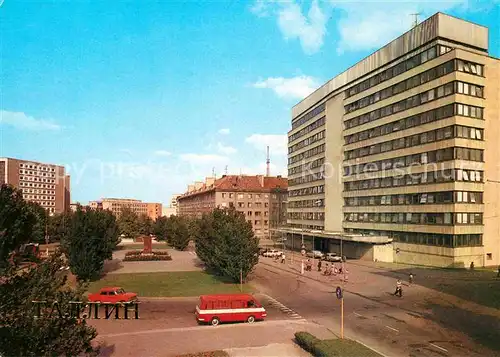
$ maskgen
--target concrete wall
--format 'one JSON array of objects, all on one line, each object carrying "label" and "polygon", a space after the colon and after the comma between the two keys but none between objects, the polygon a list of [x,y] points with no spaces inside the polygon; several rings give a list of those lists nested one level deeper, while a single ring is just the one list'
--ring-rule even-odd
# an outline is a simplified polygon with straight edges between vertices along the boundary
[{"label": "concrete wall", "polygon": [[390,243],[389,244],[379,245],[373,245],[373,261],[384,262],[392,263],[394,260],[394,250],[393,245],[394,244]]},{"label": "concrete wall", "polygon": [[[394,262],[400,263],[442,267],[455,267],[459,268],[468,267],[472,261],[476,267],[484,266],[485,260],[483,254],[483,247],[474,247],[452,248],[420,245],[395,242],[394,244]],[[399,252],[396,251],[399,247]]]},{"label": "concrete wall", "polygon": [[345,93],[341,93],[328,101],[326,107],[326,131],[325,190],[325,219],[324,226],[326,231],[341,232],[343,217],[342,208],[344,203],[342,193],[343,190],[342,179],[343,174],[342,170],[343,154],[343,123],[342,119],[344,111],[343,102]]},{"label": "concrete wall", "polygon": [[[493,58],[486,58],[485,73],[487,77],[487,81],[485,87],[485,96],[486,102],[485,117],[486,125],[485,132],[486,148],[484,154],[485,166],[484,209],[484,231],[483,240],[485,259],[485,265],[500,265],[500,145],[499,141],[500,135],[500,61]],[[488,258],[491,253],[491,259]]]}]

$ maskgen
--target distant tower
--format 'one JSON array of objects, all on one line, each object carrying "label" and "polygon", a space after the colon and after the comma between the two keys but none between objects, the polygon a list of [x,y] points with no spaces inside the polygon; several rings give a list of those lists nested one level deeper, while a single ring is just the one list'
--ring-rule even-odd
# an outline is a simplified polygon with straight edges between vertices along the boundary
[{"label": "distant tower", "polygon": [[228,173],[228,167],[226,164],[225,169],[225,175],[229,174]]},{"label": "distant tower", "polygon": [[216,175],[215,168],[214,166],[212,169],[212,177],[214,177],[215,179]]},{"label": "distant tower", "polygon": [[420,13],[414,13],[410,15],[413,16],[414,16],[413,26],[411,27],[416,27],[418,24],[418,15],[419,17]]},{"label": "distant tower", "polygon": [[267,146],[267,150],[266,163],[266,176],[270,176],[270,161],[269,150],[269,146]]}]

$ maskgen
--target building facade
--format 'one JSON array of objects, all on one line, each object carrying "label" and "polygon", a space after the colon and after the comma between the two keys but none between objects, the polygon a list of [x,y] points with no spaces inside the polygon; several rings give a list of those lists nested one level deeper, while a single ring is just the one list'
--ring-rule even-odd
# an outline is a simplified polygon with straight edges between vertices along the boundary
[{"label": "building facade", "polygon": [[89,201],[89,207],[93,209],[99,209],[108,210],[118,217],[119,217],[124,209],[129,209],[138,215],[146,215],[153,220],[155,220],[162,215],[162,203],[147,203],[140,200],[131,199],[111,198],[104,198],[99,201]]},{"label": "building facade", "polygon": [[292,128],[289,132],[289,154],[288,159],[289,181],[288,223],[290,227],[365,236],[387,236],[393,241],[392,258],[397,262],[439,266],[498,265],[500,261],[500,149],[497,139],[500,133],[500,61],[488,55],[488,28],[438,13],[420,24],[328,82],[292,109]]},{"label": "building facade", "polygon": [[177,199],[179,207],[179,215],[198,218],[216,208],[228,208],[233,207],[238,211],[243,213],[247,221],[252,224],[255,235],[261,239],[270,237],[272,227],[286,224],[287,184],[287,179],[279,176],[275,177],[266,176],[224,175],[221,179],[208,178],[203,182],[196,182],[188,187],[188,191]]},{"label": "building facade", "polygon": [[175,213],[173,214],[177,215],[178,213],[178,197],[182,196],[180,195],[182,194],[175,194],[171,196],[170,207],[174,209],[175,211]]},{"label": "building facade", "polygon": [[70,176],[66,174],[65,167],[57,165],[17,159],[11,158],[0,158],[0,184],[8,184],[22,190],[24,200],[38,203],[50,213],[60,213],[70,211]]}]

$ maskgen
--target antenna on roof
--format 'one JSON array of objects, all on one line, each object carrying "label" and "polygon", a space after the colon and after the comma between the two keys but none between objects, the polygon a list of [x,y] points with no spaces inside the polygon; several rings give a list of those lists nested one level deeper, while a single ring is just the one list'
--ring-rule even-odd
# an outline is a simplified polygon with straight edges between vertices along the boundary
[{"label": "antenna on roof", "polygon": [[212,170],[212,177],[215,177],[216,173],[215,172],[215,167],[213,167]]},{"label": "antenna on roof", "polygon": [[409,15],[414,16],[414,19],[412,27],[416,27],[418,24],[418,16],[422,13],[414,13]]},{"label": "antenna on roof", "polygon": [[270,176],[270,161],[269,150],[269,146],[267,146],[267,150],[266,163],[266,176]]},{"label": "antenna on roof", "polygon": [[229,174],[228,173],[228,167],[226,164],[225,169],[225,175]]}]

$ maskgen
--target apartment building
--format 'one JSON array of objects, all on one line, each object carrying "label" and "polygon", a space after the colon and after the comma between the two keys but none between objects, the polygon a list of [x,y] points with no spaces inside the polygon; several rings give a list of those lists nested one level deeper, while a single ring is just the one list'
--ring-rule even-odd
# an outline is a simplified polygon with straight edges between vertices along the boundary
[{"label": "apartment building", "polygon": [[70,176],[66,174],[65,167],[53,164],[42,163],[38,162],[11,158],[0,158],[0,184],[8,184],[22,190],[24,200],[38,203],[50,213],[60,213],[69,211],[70,207]]},{"label": "apartment building", "polygon": [[178,197],[182,196],[180,195],[182,194],[175,194],[171,196],[170,207],[174,209],[175,211],[175,213],[173,214],[177,215],[178,213]]},{"label": "apartment building", "polygon": [[129,209],[138,215],[146,215],[153,220],[155,220],[162,215],[162,203],[147,203],[140,200],[133,199],[111,198],[103,198],[99,201],[89,201],[89,207],[93,209],[100,209],[109,210],[118,217],[119,217],[124,209]]},{"label": "apartment building", "polygon": [[187,192],[177,198],[179,210],[179,215],[198,218],[216,208],[233,207],[244,214],[248,222],[252,224],[255,235],[260,238],[268,238],[271,233],[271,228],[285,224],[286,218],[287,190],[287,179],[280,176],[275,177],[259,175],[255,176],[235,175],[225,175],[218,179],[210,177],[203,182],[196,182],[188,187]]},{"label": "apartment building", "polygon": [[437,13],[328,82],[292,109],[292,127],[288,134],[289,142],[288,170],[289,174],[288,224],[294,229],[316,239],[315,248],[329,248],[343,238],[361,244],[375,240],[391,246],[391,250],[384,249],[385,259],[398,262],[438,266],[499,265],[500,258],[500,146],[497,140],[500,134],[500,61],[488,55],[488,29],[460,19]]}]

